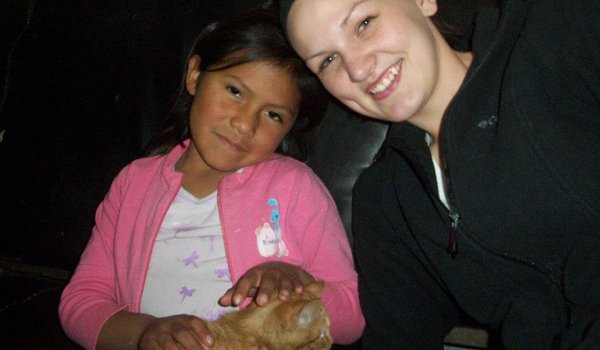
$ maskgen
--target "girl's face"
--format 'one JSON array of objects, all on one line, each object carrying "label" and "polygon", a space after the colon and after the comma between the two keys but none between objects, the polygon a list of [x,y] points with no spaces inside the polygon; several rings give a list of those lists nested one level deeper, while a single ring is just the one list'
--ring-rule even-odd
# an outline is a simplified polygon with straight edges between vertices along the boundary
[{"label": "girl's face", "polygon": [[439,37],[433,34],[434,26],[429,18],[437,11],[436,0],[296,0],[290,10],[287,27],[293,46],[311,70],[317,74],[324,85],[336,98],[357,112],[377,119],[396,122],[406,120],[425,111],[436,86],[438,73],[437,53]]},{"label": "girl's face", "polygon": [[293,125],[298,111],[299,101],[299,93],[290,72],[265,61],[256,61],[217,71],[202,71],[200,57],[194,56],[190,60],[186,77],[186,89],[194,97],[190,111],[190,124],[191,143],[189,156],[204,169],[225,175],[241,168],[261,162],[271,156]]}]

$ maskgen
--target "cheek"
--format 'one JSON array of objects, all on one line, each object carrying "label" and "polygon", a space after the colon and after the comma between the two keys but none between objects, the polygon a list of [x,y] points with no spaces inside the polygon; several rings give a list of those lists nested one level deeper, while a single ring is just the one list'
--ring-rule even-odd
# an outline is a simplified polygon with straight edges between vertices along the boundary
[{"label": "cheek", "polygon": [[263,156],[268,155],[275,152],[275,151],[282,141],[287,133],[283,133],[282,130],[278,130],[274,128],[267,130],[262,130],[261,134],[254,137],[261,141],[255,143],[255,150]]},{"label": "cheek", "polygon": [[196,108],[193,105],[190,111],[188,124],[190,129],[191,133],[197,134],[201,132],[205,129],[206,115],[207,111],[201,108]]},{"label": "cheek", "polygon": [[200,122],[201,118],[201,109],[196,100],[194,100],[190,108],[188,117],[188,121],[190,128],[192,128]]},{"label": "cheek", "polygon": [[355,84],[350,81],[346,72],[341,69],[337,70],[337,71],[322,78],[321,81],[328,92],[329,92],[335,97],[340,100],[343,100],[348,98],[352,98],[353,94],[355,94],[358,88]]},{"label": "cheek", "polygon": [[215,99],[210,100],[205,98],[196,98],[192,103],[190,110],[189,117],[189,122],[190,128],[197,126],[214,123],[218,122],[220,116],[226,115],[227,108],[225,108]]}]

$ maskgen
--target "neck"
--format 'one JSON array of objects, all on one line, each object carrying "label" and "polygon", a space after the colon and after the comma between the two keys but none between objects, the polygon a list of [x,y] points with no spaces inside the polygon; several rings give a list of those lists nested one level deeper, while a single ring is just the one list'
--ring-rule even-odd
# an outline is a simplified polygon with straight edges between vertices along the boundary
[{"label": "neck", "polygon": [[442,130],[443,117],[448,106],[456,94],[462,84],[472,60],[472,52],[459,52],[451,49],[439,32],[434,31],[434,35],[439,36],[438,45],[438,51],[439,57],[438,64],[439,68],[438,73],[437,82],[429,99],[424,108],[407,121],[427,132],[431,137],[431,144],[430,148],[434,157],[439,161],[438,141]]},{"label": "neck", "polygon": [[228,173],[217,171],[205,165],[203,161],[194,158],[199,157],[188,148],[175,165],[175,170],[184,174],[182,185],[184,189],[193,195],[198,198],[204,197],[213,192],[217,189],[218,184],[221,179],[232,172]]}]

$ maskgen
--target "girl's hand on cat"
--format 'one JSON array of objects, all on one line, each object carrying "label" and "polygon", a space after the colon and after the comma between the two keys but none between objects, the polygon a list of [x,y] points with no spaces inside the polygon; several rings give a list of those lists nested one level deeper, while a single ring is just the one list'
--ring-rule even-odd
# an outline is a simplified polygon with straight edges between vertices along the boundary
[{"label": "girl's hand on cat", "polygon": [[314,277],[299,266],[281,262],[274,262],[261,263],[250,269],[239,279],[237,283],[224,294],[219,300],[220,306],[237,306],[241,304],[246,297],[254,297],[257,305],[262,306],[266,305],[274,294],[281,300],[284,301],[288,299],[292,292],[303,293],[304,286],[315,281]]},{"label": "girl's hand on cat", "polygon": [[162,318],[157,318],[147,326],[139,338],[138,345],[138,350],[202,350],[212,347],[214,341],[205,323],[202,319],[189,315],[178,315]]}]

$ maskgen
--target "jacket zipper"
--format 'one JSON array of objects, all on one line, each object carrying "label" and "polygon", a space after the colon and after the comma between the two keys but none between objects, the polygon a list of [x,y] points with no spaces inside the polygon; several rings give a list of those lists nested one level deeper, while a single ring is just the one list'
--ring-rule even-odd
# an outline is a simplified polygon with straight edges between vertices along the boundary
[{"label": "jacket zipper", "polygon": [[448,236],[448,245],[447,250],[453,259],[455,258],[458,252],[458,247],[457,232],[460,221],[460,217],[458,213],[450,210],[449,215],[451,221]]}]

